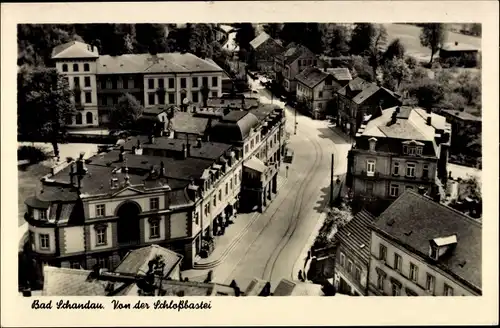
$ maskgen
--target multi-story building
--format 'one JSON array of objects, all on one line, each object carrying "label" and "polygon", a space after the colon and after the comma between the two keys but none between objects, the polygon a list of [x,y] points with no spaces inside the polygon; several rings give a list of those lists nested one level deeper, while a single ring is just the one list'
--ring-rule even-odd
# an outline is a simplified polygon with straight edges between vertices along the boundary
[{"label": "multi-story building", "polygon": [[337,243],[336,249],[335,264],[334,285],[338,293],[357,296],[368,295],[368,282],[370,258],[370,245],[371,231],[370,227],[376,218],[367,211],[363,210],[355,215],[352,219],[335,234],[335,239]]},{"label": "multi-story building", "polygon": [[427,197],[411,191],[405,191],[372,225],[370,254],[369,295],[410,296],[482,296],[481,283],[482,279],[481,270],[482,226],[480,222],[448,207],[433,201]]},{"label": "multi-story building", "polygon": [[404,190],[411,189],[415,190],[421,189],[430,194],[434,192],[439,179],[445,179],[451,130],[450,124],[446,122],[444,117],[420,108],[402,107],[398,106],[384,110],[375,118],[363,123],[356,136],[355,143],[348,155],[348,178],[346,183],[351,187],[355,197],[367,200],[395,200]]},{"label": "multi-story building", "polygon": [[204,241],[214,239],[239,207],[239,203],[255,202],[246,198],[243,174],[247,160],[258,154],[270,164],[264,168],[266,177],[261,180],[269,189],[270,182],[275,180],[285,136],[283,132],[285,119],[283,110],[268,105],[247,111],[237,111],[227,114],[210,132],[216,142],[211,141],[149,136],[131,137],[117,149],[84,160],[83,156],[63,169],[42,179],[42,189],[26,201],[27,210],[25,218],[29,225],[32,254],[40,265],[46,264],[68,268],[78,266],[89,269],[97,263],[103,263],[111,270],[116,267],[125,254],[132,249],[155,244],[171,249],[184,257],[183,264],[186,269],[192,267],[196,258],[203,250]]},{"label": "multi-story building", "polygon": [[358,76],[342,88],[337,91],[337,110],[338,108],[337,124],[345,133],[354,136],[364,120],[364,116],[375,115],[380,109],[384,109],[403,104],[402,103],[399,96],[391,91],[374,83],[368,82]]},{"label": "multi-story building", "polygon": [[152,108],[156,106],[173,105],[192,110],[198,108],[204,99],[202,89],[208,92],[208,97],[217,97],[221,95],[223,70],[212,61],[199,58],[189,53],[163,53],[155,55],[145,54],[127,54],[119,56],[99,55],[96,47],[77,41],[73,41],[53,48],[52,58],[58,71],[68,77],[70,88],[75,91],[74,101],[78,113],[71,120],[67,122],[68,126],[79,127],[97,126],[109,122],[109,112],[123,93],[131,93],[146,108]]},{"label": "multi-story building", "polygon": [[315,67],[308,67],[296,76],[297,84],[297,88],[296,92],[297,100],[302,102],[305,104],[311,115],[314,119],[325,117],[329,102],[335,101],[336,92],[352,79],[349,70],[346,68],[334,68],[322,69]]},{"label": "multi-story building", "polygon": [[274,65],[274,57],[279,54],[283,52],[284,48],[280,43],[272,38],[266,33],[262,32],[255,38],[250,42],[251,49],[250,50],[251,65],[257,69],[262,72],[272,72]]},{"label": "multi-story building", "polygon": [[285,89],[285,91],[291,94],[295,94],[297,87],[297,83],[296,76],[306,68],[312,66],[325,67],[324,63],[318,59],[314,53],[305,46],[292,43],[290,43],[282,53],[275,56],[274,63],[274,70],[277,82]]}]

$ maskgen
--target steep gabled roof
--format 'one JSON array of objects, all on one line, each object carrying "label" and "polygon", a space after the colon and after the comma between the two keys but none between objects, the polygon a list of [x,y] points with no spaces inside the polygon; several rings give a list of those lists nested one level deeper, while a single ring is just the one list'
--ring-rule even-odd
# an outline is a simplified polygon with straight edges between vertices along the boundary
[{"label": "steep gabled roof", "polygon": [[355,215],[346,225],[339,229],[335,236],[342,244],[346,248],[355,254],[367,264],[368,264],[370,256],[370,248],[371,236],[370,225],[377,219],[367,211],[363,210]]},{"label": "steep gabled roof", "polygon": [[256,49],[265,42],[269,39],[271,38],[267,33],[263,32],[262,32],[250,42],[250,46],[254,49]]},{"label": "steep gabled roof", "polygon": [[348,81],[352,80],[352,77],[350,73],[348,68],[336,67],[338,68],[327,68],[327,73],[331,74],[337,81]]},{"label": "steep gabled roof", "polygon": [[180,264],[183,256],[163,247],[154,244],[149,246],[130,251],[114,271],[116,273],[134,276],[139,275],[146,275],[149,267],[148,265],[149,261],[153,260],[156,256],[161,256],[165,264],[164,273],[167,277],[175,267]]},{"label": "steep gabled roof", "polygon": [[309,88],[313,88],[324,80],[330,75],[317,67],[308,67],[305,69],[300,73],[296,76],[296,80],[305,85]]}]

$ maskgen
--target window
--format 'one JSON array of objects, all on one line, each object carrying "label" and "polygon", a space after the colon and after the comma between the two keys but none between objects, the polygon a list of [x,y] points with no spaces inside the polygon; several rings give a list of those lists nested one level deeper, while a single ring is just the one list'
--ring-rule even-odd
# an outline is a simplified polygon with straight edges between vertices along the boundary
[{"label": "window", "polygon": [[323,91],[319,91],[318,93],[318,97],[321,98],[323,97]]},{"label": "window", "polygon": [[397,271],[401,271],[402,265],[402,259],[400,255],[396,253],[394,255],[394,269]]},{"label": "window", "polygon": [[73,70],[74,72],[78,72],[79,70],[79,65],[75,63],[74,65],[73,63]]},{"label": "window", "polygon": [[109,78],[107,81],[106,79],[106,88],[108,89],[112,89],[113,87],[112,82]]},{"label": "window", "polygon": [[423,170],[422,177],[424,178],[428,178],[429,176],[429,165],[425,164],[423,166]]},{"label": "window", "polygon": [[434,294],[435,288],[435,277],[427,273],[426,280],[426,282],[425,289],[432,294]]},{"label": "window", "polygon": [[153,93],[148,93],[148,104],[150,105],[154,105],[155,103],[155,94]]},{"label": "window", "polygon": [[399,176],[400,164],[399,162],[395,162],[394,165],[393,170],[393,174],[397,176],[398,174]]},{"label": "window", "polygon": [[99,245],[106,245],[107,243],[107,237],[106,230],[107,228],[103,226],[99,227],[96,227],[96,244]]},{"label": "window", "polygon": [[213,201],[213,206],[215,207],[217,203],[217,198],[214,194]]},{"label": "window", "polygon": [[38,216],[39,220],[47,220],[47,214],[46,210],[38,210],[38,214],[39,214]]},{"label": "window", "polygon": [[112,89],[117,89],[118,88],[117,81],[118,80],[114,79],[112,81]]},{"label": "window", "polygon": [[422,154],[423,148],[421,147],[416,147],[416,154],[421,156]]},{"label": "window", "polygon": [[90,77],[84,77],[84,83],[85,87],[90,87],[91,85],[91,81]]},{"label": "window", "polygon": [[160,236],[160,221],[157,219],[153,219],[155,220],[150,220],[150,238],[159,238]]},{"label": "window", "polygon": [[444,296],[453,296],[454,293],[453,288],[445,283],[444,286]]},{"label": "window", "polygon": [[49,234],[41,234],[39,235],[40,241],[40,249],[50,249],[50,245]]},{"label": "window", "polygon": [[158,84],[160,89],[164,89],[164,80],[163,78],[159,78],[158,80]]},{"label": "window", "polygon": [[153,197],[155,198],[150,198],[150,210],[158,210],[159,208],[159,198],[157,197]]},{"label": "window", "polygon": [[87,63],[85,63],[84,66],[84,71],[88,72],[89,70],[90,72],[90,65]]},{"label": "window", "polygon": [[199,101],[199,95],[197,91],[193,91],[195,92],[192,92],[192,100],[194,103],[198,103]]},{"label": "window", "polygon": [[301,66],[302,66],[302,63],[300,59],[298,61],[298,65]]},{"label": "window", "polygon": [[165,103],[165,95],[163,94],[159,94],[158,97],[158,102],[160,105],[164,105]]},{"label": "window", "polygon": [[129,86],[128,85],[129,80],[125,79],[124,79],[120,82],[122,82],[122,88],[124,89],[128,89]]},{"label": "window", "polygon": [[393,184],[392,184],[390,186],[390,196],[393,197],[398,197],[399,193],[399,185]]},{"label": "window", "polygon": [[91,92],[85,92],[85,103],[91,103],[92,101],[92,97]]},{"label": "window", "polygon": [[344,267],[345,267],[345,254],[341,252],[340,255],[340,265]]},{"label": "window", "polygon": [[438,256],[437,247],[433,245],[430,248],[430,257],[435,260],[437,260]]},{"label": "window", "polygon": [[246,145],[245,146],[245,153],[246,155],[249,151],[249,147],[248,144]]},{"label": "window", "polygon": [[392,292],[392,296],[400,296],[401,294],[401,285],[394,281],[391,284]]},{"label": "window", "polygon": [[225,187],[225,195],[227,195],[229,191],[229,187],[228,182],[226,182]]},{"label": "window", "polygon": [[256,138],[256,143],[259,143],[260,141],[260,135],[257,135]]},{"label": "window", "polygon": [[415,177],[415,163],[407,163],[406,170],[406,176],[409,177]]},{"label": "window", "polygon": [[374,176],[375,170],[375,161],[373,160],[368,160],[367,163],[367,175],[370,176]]},{"label": "window", "polygon": [[410,280],[417,282],[418,280],[418,268],[415,264],[411,263],[410,264]]},{"label": "window", "polygon": [[379,246],[379,259],[385,261],[387,257],[387,249],[385,245],[381,244]]},{"label": "window", "polygon": [[222,190],[219,190],[218,193],[219,201],[222,201]]},{"label": "window", "polygon": [[180,81],[180,87],[182,88],[186,88],[186,78],[181,78]]},{"label": "window", "polygon": [[74,87],[76,88],[80,86],[80,82],[79,77],[74,77],[73,79],[74,83]]},{"label": "window", "polygon": [[318,103],[318,108],[321,109],[323,108],[323,103]]},{"label": "window", "polygon": [[369,181],[366,181],[365,184],[365,190],[366,194],[371,195],[373,194],[374,185],[373,182]]},{"label": "window", "polygon": [[230,189],[232,190],[233,188],[233,182],[232,178],[229,182]]},{"label": "window", "polygon": [[353,265],[352,261],[348,260],[347,269],[348,273],[352,273],[352,269]]},{"label": "window", "polygon": [[173,78],[169,78],[168,81],[168,87],[169,89],[173,89],[175,86],[175,79]]},{"label": "window", "polygon": [[379,290],[383,290],[384,289],[384,285],[385,275],[380,272],[377,272],[377,287]]},{"label": "window", "polygon": [[117,88],[119,89],[123,89],[124,87],[124,82],[127,82],[126,81],[125,79],[125,81],[124,80],[120,78],[119,80],[118,78],[117,84]]},{"label": "window", "polygon": [[360,282],[361,278],[361,268],[357,266],[355,268],[355,273],[354,277],[355,281]]},{"label": "window", "polygon": [[78,125],[81,125],[82,123],[82,115],[81,113],[77,113],[75,119],[76,122],[74,122]]},{"label": "window", "polygon": [[175,102],[175,94],[173,93],[169,93],[168,96],[168,100],[169,104],[174,104]]},{"label": "window", "polygon": [[211,93],[211,96],[214,98],[218,97],[218,93],[219,92],[215,91]]},{"label": "window", "polygon": [[212,87],[217,87],[218,85],[218,77],[212,77]]},{"label": "window", "polygon": [[198,79],[199,81],[198,77],[193,77],[192,80],[192,87],[194,88],[198,88]]},{"label": "window", "polygon": [[202,77],[202,85],[204,86],[208,86],[208,77]]},{"label": "window", "polygon": [[148,79],[148,88],[150,89],[154,89],[154,79]]},{"label": "window", "polygon": [[254,141],[252,138],[250,145],[250,149],[253,149],[254,147]]},{"label": "window", "polygon": [[96,205],[96,217],[104,217],[105,215],[105,204],[98,204],[100,205]]},{"label": "window", "polygon": [[64,72],[68,72],[68,65],[67,64],[63,64],[62,67],[62,71]]},{"label": "window", "polygon": [[86,123],[88,124],[92,124],[93,122],[93,116],[92,112],[87,112],[86,115]]}]

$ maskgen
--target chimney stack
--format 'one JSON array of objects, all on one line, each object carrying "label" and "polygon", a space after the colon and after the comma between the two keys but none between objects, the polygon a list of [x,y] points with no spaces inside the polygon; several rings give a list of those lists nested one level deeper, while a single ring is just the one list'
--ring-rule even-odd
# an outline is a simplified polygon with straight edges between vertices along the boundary
[{"label": "chimney stack", "polygon": [[119,158],[119,162],[123,162],[124,160],[124,147],[122,146],[120,146]]},{"label": "chimney stack", "polygon": [[431,125],[432,121],[431,120],[431,116],[428,116],[427,119],[427,125],[431,126],[432,124]]},{"label": "chimney stack", "polygon": [[137,141],[137,147],[135,148],[140,149],[141,147],[141,143],[139,139]]},{"label": "chimney stack", "polygon": [[395,124],[397,120],[397,113],[398,112],[394,111],[391,117],[391,124]]},{"label": "chimney stack", "polygon": [[186,148],[187,156],[185,157],[190,157],[191,155],[191,144],[188,143]]},{"label": "chimney stack", "polygon": [[400,113],[400,106],[396,107],[396,108],[395,112],[398,113]]},{"label": "chimney stack", "polygon": [[455,46],[459,45],[458,44],[458,41],[455,41]]},{"label": "chimney stack", "polygon": [[425,187],[421,186],[419,187],[418,188],[418,192],[420,195],[424,195],[426,191]]}]

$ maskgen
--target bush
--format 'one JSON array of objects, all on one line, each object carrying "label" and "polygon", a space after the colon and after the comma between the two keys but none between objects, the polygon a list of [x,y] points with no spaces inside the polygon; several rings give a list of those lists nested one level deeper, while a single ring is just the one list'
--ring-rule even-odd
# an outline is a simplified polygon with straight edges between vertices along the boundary
[{"label": "bush", "polygon": [[31,164],[39,163],[40,162],[44,160],[48,157],[46,153],[41,149],[37,147],[31,146],[22,146],[18,148],[18,160],[29,160]]}]

